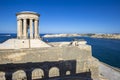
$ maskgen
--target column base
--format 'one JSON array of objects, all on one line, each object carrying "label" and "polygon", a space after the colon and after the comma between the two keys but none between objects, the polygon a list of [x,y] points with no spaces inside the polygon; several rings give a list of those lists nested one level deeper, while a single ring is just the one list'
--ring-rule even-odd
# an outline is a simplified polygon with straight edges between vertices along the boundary
[{"label": "column base", "polygon": [[33,39],[33,36],[30,36],[30,39]]},{"label": "column base", "polygon": [[28,39],[28,38],[23,36],[22,39]]},{"label": "column base", "polygon": [[35,36],[35,39],[39,39],[41,37],[39,36]]},{"label": "column base", "polygon": [[34,39],[32,38],[30,37],[30,39]]},{"label": "column base", "polygon": [[21,37],[17,37],[17,39],[23,39],[22,35]]},{"label": "column base", "polygon": [[20,37],[17,37],[17,39],[20,39]]}]

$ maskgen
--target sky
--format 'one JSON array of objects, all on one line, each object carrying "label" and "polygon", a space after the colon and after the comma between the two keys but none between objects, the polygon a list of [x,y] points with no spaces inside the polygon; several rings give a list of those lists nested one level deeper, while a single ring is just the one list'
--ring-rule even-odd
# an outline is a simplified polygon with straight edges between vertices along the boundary
[{"label": "sky", "polygon": [[26,11],[33,11],[39,13],[40,15],[39,27],[40,33],[120,33],[120,0],[0,0],[0,33],[16,33],[17,31],[17,23],[16,14],[17,12]]}]

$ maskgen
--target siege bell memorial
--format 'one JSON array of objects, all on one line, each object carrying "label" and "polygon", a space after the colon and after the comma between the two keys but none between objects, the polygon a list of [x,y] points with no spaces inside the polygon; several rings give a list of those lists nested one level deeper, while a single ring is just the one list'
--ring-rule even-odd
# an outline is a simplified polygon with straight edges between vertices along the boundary
[{"label": "siege bell memorial", "polygon": [[[62,80],[109,80],[103,77],[104,73],[100,73],[99,69],[99,65],[105,66],[105,70],[106,69],[106,65],[101,64],[97,59],[92,56],[92,53],[91,46],[87,44],[87,41],[83,40],[74,41],[70,42],[55,42],[47,43],[43,41],[42,40],[39,35],[39,20],[40,14],[39,14],[35,12],[28,11],[24,11],[16,14],[17,18],[17,38],[15,38],[9,39],[4,42],[0,44],[0,80],[59,80],[57,79]],[[111,68],[109,69],[115,72],[112,68],[108,67],[107,68]]]},{"label": "siege bell memorial", "polygon": [[20,12],[16,14],[17,18],[17,38],[8,39],[8,40],[1,44],[0,45],[0,49],[14,49],[29,48],[34,48],[47,47],[51,47],[51,46],[47,44],[43,41],[41,39],[39,35],[39,20],[40,14],[39,14],[35,12],[27,11],[22,11],[24,12]]},{"label": "siege bell memorial", "polygon": [[28,39],[29,38],[28,35],[28,28],[30,31],[30,39],[35,39],[39,38],[39,26],[38,28],[39,24],[39,16],[41,16],[37,13],[33,12],[29,12],[25,11],[27,12],[21,12],[16,14],[17,16],[17,25],[18,23],[17,29],[18,27],[17,34],[17,38],[20,39]]}]

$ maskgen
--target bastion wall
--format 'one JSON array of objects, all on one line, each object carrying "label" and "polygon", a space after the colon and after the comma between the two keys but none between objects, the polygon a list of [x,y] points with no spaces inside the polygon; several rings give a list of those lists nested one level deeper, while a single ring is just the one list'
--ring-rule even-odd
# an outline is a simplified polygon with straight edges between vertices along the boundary
[{"label": "bastion wall", "polygon": [[[64,61],[68,61],[70,60],[75,61],[75,71],[74,71],[77,75],[77,73],[88,72],[89,72],[90,70],[92,79],[97,80],[99,80],[98,74],[99,75],[97,60],[95,59],[93,59],[91,52],[91,46],[87,45],[82,45],[80,46],[76,46],[60,47],[54,47],[44,48],[22,49],[0,50],[0,65],[7,64],[12,64],[10,63],[15,64],[27,63],[31,62],[29,63],[46,62],[55,62]],[[60,72],[58,72],[54,73],[54,70],[51,74],[50,72],[49,75],[53,75],[53,76],[57,74],[58,73]],[[72,69],[72,66],[73,62],[72,64],[68,66],[71,67]],[[63,69],[66,66],[62,66]],[[0,80],[3,80],[2,77]],[[64,64],[67,65],[67,63]],[[3,70],[2,72],[4,72]]]}]

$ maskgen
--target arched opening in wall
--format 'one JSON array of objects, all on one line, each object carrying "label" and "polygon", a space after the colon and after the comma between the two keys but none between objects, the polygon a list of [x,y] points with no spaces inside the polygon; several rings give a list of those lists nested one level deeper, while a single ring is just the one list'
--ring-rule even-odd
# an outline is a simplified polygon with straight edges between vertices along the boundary
[{"label": "arched opening in wall", "polygon": [[66,71],[66,75],[70,75],[72,73],[70,71]]},{"label": "arched opening in wall", "polygon": [[5,77],[5,72],[0,72],[0,80],[6,80]]},{"label": "arched opening in wall", "polygon": [[49,77],[53,77],[60,76],[59,73],[59,69],[56,67],[52,67],[49,71]]},{"label": "arched opening in wall", "polygon": [[44,73],[42,69],[34,69],[32,72],[32,79],[40,79],[44,77]]},{"label": "arched opening in wall", "polygon": [[12,80],[26,80],[26,75],[25,71],[21,70],[19,70],[15,72],[12,74]]}]

